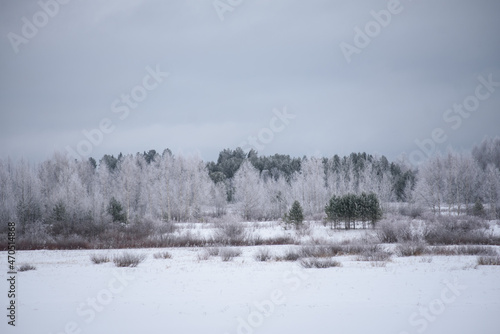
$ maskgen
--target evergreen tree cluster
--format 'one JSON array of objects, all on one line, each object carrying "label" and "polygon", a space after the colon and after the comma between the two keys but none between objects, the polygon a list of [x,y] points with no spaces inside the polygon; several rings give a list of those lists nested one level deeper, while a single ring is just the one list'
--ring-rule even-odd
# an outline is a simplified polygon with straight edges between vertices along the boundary
[{"label": "evergreen tree cluster", "polygon": [[340,223],[344,221],[344,229],[356,228],[356,221],[360,221],[363,223],[363,227],[366,228],[366,223],[369,222],[373,225],[382,217],[382,212],[380,203],[375,193],[371,193],[367,194],[363,192],[359,196],[355,194],[348,194],[341,196],[333,196],[325,207],[326,219],[331,222],[333,228],[338,228]]}]

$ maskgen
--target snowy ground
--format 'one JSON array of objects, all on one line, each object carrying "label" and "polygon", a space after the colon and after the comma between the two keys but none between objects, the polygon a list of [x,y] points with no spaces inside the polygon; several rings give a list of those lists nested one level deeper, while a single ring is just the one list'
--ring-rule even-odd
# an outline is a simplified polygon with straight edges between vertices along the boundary
[{"label": "snowy ground", "polygon": [[[95,333],[303,333],[409,333],[500,333],[500,266],[476,266],[476,256],[393,257],[385,266],[377,266],[369,262],[356,261],[356,257],[336,257],[343,267],[324,269],[302,269],[298,262],[258,262],[253,258],[260,247],[240,247],[242,255],[229,262],[223,262],[220,257],[212,257],[207,260],[199,260],[200,248],[150,249],[134,249],[129,252],[147,255],[147,259],[136,268],[116,268],[113,263],[93,264],[90,260],[90,254],[121,254],[124,250],[74,251],[17,251],[17,262],[34,264],[37,270],[18,273],[18,304],[16,328],[7,325],[8,318],[3,314],[0,333]],[[7,252],[0,252],[1,282],[0,287],[3,297],[3,311],[6,315],[8,288],[6,278]],[[332,234],[331,238],[352,238],[362,236],[365,231],[349,231]],[[152,255],[165,249],[172,254],[172,259],[155,259]],[[292,246],[267,247],[273,255],[279,255]]]}]

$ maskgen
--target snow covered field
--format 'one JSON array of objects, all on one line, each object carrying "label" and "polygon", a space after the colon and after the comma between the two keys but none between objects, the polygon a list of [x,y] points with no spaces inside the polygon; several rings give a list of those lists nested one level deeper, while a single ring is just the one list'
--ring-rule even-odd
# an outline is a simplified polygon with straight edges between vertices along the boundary
[{"label": "snow covered field", "polygon": [[[267,248],[272,255],[279,255],[290,249],[302,246],[254,246],[240,247],[242,255],[224,263],[218,255],[205,260],[199,258],[202,248],[135,249],[128,252],[147,255],[146,260],[134,268],[117,268],[113,263],[93,264],[90,259],[91,254],[119,255],[125,250],[23,251],[17,252],[17,262],[35,265],[37,270],[18,273],[18,308],[16,328],[9,326],[4,314],[0,333],[42,333],[51,334],[95,333],[295,333],[408,333],[500,333],[500,266],[476,266],[476,256],[446,256],[392,257],[391,261],[381,265],[357,260],[355,256],[335,257],[343,266],[326,269],[303,269],[298,262],[256,261],[254,256],[261,248]],[[343,231],[331,236],[337,238],[352,238],[364,235],[364,231]],[[172,255],[172,259],[155,259],[153,254],[166,250]],[[1,291],[8,291],[5,269],[1,273]],[[0,267],[7,268],[7,252],[0,252]],[[6,315],[6,296],[3,309]]]}]

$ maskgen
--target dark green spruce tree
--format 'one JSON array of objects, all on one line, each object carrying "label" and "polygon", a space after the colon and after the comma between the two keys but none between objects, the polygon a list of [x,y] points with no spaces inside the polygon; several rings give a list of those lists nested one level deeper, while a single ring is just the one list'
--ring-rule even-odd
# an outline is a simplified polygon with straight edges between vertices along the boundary
[{"label": "dark green spruce tree", "polygon": [[298,201],[294,201],[291,208],[287,214],[285,214],[285,222],[288,224],[293,224],[294,227],[297,228],[302,225],[304,218],[303,214],[303,210],[299,202]]}]

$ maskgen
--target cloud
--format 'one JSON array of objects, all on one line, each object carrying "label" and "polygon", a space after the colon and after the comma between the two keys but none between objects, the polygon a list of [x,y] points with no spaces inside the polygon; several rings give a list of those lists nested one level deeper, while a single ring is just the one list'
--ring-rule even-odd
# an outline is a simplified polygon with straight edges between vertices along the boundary
[{"label": "cloud", "polygon": [[[495,39],[500,26],[497,15],[500,5],[497,1],[401,1],[404,10],[393,18],[361,53],[353,55],[352,62],[347,64],[339,46],[341,42],[353,43],[355,26],[363,27],[374,17],[369,12],[387,9],[387,1],[320,1],[307,2],[296,0],[244,1],[221,22],[210,1],[75,1],[68,2],[27,44],[21,45],[18,54],[14,53],[7,37],[0,40],[0,157],[24,155],[38,160],[51,156],[53,150],[76,144],[82,137],[81,130],[95,128],[103,118],[111,118],[117,127],[94,153],[143,151],[152,148],[176,147],[180,150],[197,150],[207,159],[216,159],[218,150],[238,145],[247,136],[268,125],[272,109],[287,106],[297,114],[299,120],[277,136],[262,154],[278,152],[298,156],[318,151],[328,155],[356,151],[377,152],[393,158],[405,151],[410,152],[416,148],[414,141],[426,137],[435,127],[444,127],[443,112],[455,103],[460,102],[475,88],[477,75],[492,75],[500,82],[500,46]],[[498,135],[500,93],[496,92],[459,130],[450,133],[447,145],[470,147],[487,135]],[[160,88],[152,92],[126,120],[120,121],[110,110],[111,103],[142,81],[145,67],[157,64],[172,74]],[[21,1],[0,4],[0,36],[6,36],[10,32],[21,33],[24,17],[31,19],[40,8],[37,1]]]}]

